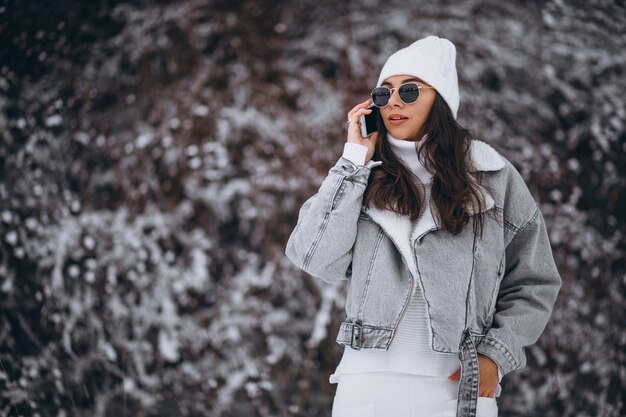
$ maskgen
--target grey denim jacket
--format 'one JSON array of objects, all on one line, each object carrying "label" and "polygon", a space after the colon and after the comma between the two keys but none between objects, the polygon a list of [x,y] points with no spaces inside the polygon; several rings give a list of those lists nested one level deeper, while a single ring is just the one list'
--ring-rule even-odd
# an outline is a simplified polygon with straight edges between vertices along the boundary
[{"label": "grey denim jacket", "polygon": [[[524,348],[535,343],[545,328],[561,286],[561,278],[554,261],[543,216],[520,174],[508,160],[482,140],[471,140],[471,158],[474,171],[483,171],[483,179],[494,191],[492,195],[483,187],[482,196],[487,210],[494,210],[497,219],[468,207],[472,215],[461,233],[455,236],[438,224],[435,203],[413,224],[407,216],[401,216],[389,210],[362,207],[363,197],[371,170],[383,161],[370,161],[365,165],[358,165],[342,156],[330,170],[317,192],[303,203],[295,226],[286,245],[285,254],[298,268],[330,284],[347,280],[346,316],[335,339],[338,344],[355,349],[388,349],[393,340],[396,328],[409,303],[415,285],[420,285],[427,304],[431,348],[437,352],[457,353],[461,363],[461,377],[459,384],[457,416],[475,417],[479,383],[477,352],[495,360],[503,375],[527,365]],[[472,225],[477,215],[484,215],[483,238],[473,232]]]}]

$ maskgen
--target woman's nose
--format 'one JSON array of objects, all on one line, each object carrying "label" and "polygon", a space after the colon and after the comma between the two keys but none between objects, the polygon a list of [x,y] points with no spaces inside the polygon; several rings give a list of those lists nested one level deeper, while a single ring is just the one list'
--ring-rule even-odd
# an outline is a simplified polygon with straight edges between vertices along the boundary
[{"label": "woman's nose", "polygon": [[396,89],[392,91],[389,101],[389,106],[393,106],[400,107],[404,105],[404,104],[400,98],[399,95],[398,89]]}]

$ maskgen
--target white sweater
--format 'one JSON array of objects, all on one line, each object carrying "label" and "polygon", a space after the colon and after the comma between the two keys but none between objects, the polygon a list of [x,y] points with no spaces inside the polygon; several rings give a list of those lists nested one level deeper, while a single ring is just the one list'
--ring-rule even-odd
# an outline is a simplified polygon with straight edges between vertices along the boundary
[{"label": "white sweater", "polygon": [[[378,372],[394,372],[443,377],[448,377],[462,366],[456,353],[443,353],[432,350],[429,343],[428,320],[425,300],[420,285],[416,282],[412,298],[398,325],[394,338],[388,350],[357,350],[347,347],[337,368],[329,379],[330,383],[336,383],[340,374],[347,373]],[[415,142],[397,139],[387,133],[389,142],[395,152],[425,185],[425,210],[429,210],[432,175],[419,160],[415,148]],[[366,146],[349,142],[345,144],[343,156],[358,165],[364,165],[367,151]],[[499,381],[502,377],[498,367]],[[423,137],[417,146],[422,143]],[[497,391],[501,390],[498,384]]]}]

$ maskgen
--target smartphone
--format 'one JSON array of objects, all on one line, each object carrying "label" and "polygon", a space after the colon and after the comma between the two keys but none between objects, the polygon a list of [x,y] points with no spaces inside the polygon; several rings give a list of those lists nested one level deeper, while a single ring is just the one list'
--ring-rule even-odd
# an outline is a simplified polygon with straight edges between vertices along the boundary
[{"label": "smartphone", "polygon": [[361,136],[365,138],[369,136],[373,133],[377,131],[377,126],[379,114],[379,108],[372,104],[366,108],[373,110],[371,113],[360,116],[360,124]]}]

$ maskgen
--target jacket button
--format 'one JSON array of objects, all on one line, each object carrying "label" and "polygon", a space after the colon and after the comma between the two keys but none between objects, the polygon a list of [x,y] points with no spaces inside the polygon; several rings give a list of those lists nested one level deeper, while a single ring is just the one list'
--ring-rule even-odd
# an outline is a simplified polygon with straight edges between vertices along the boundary
[{"label": "jacket button", "polygon": [[471,382],[472,380],[471,376],[470,378],[469,376],[466,380],[467,382]]}]

